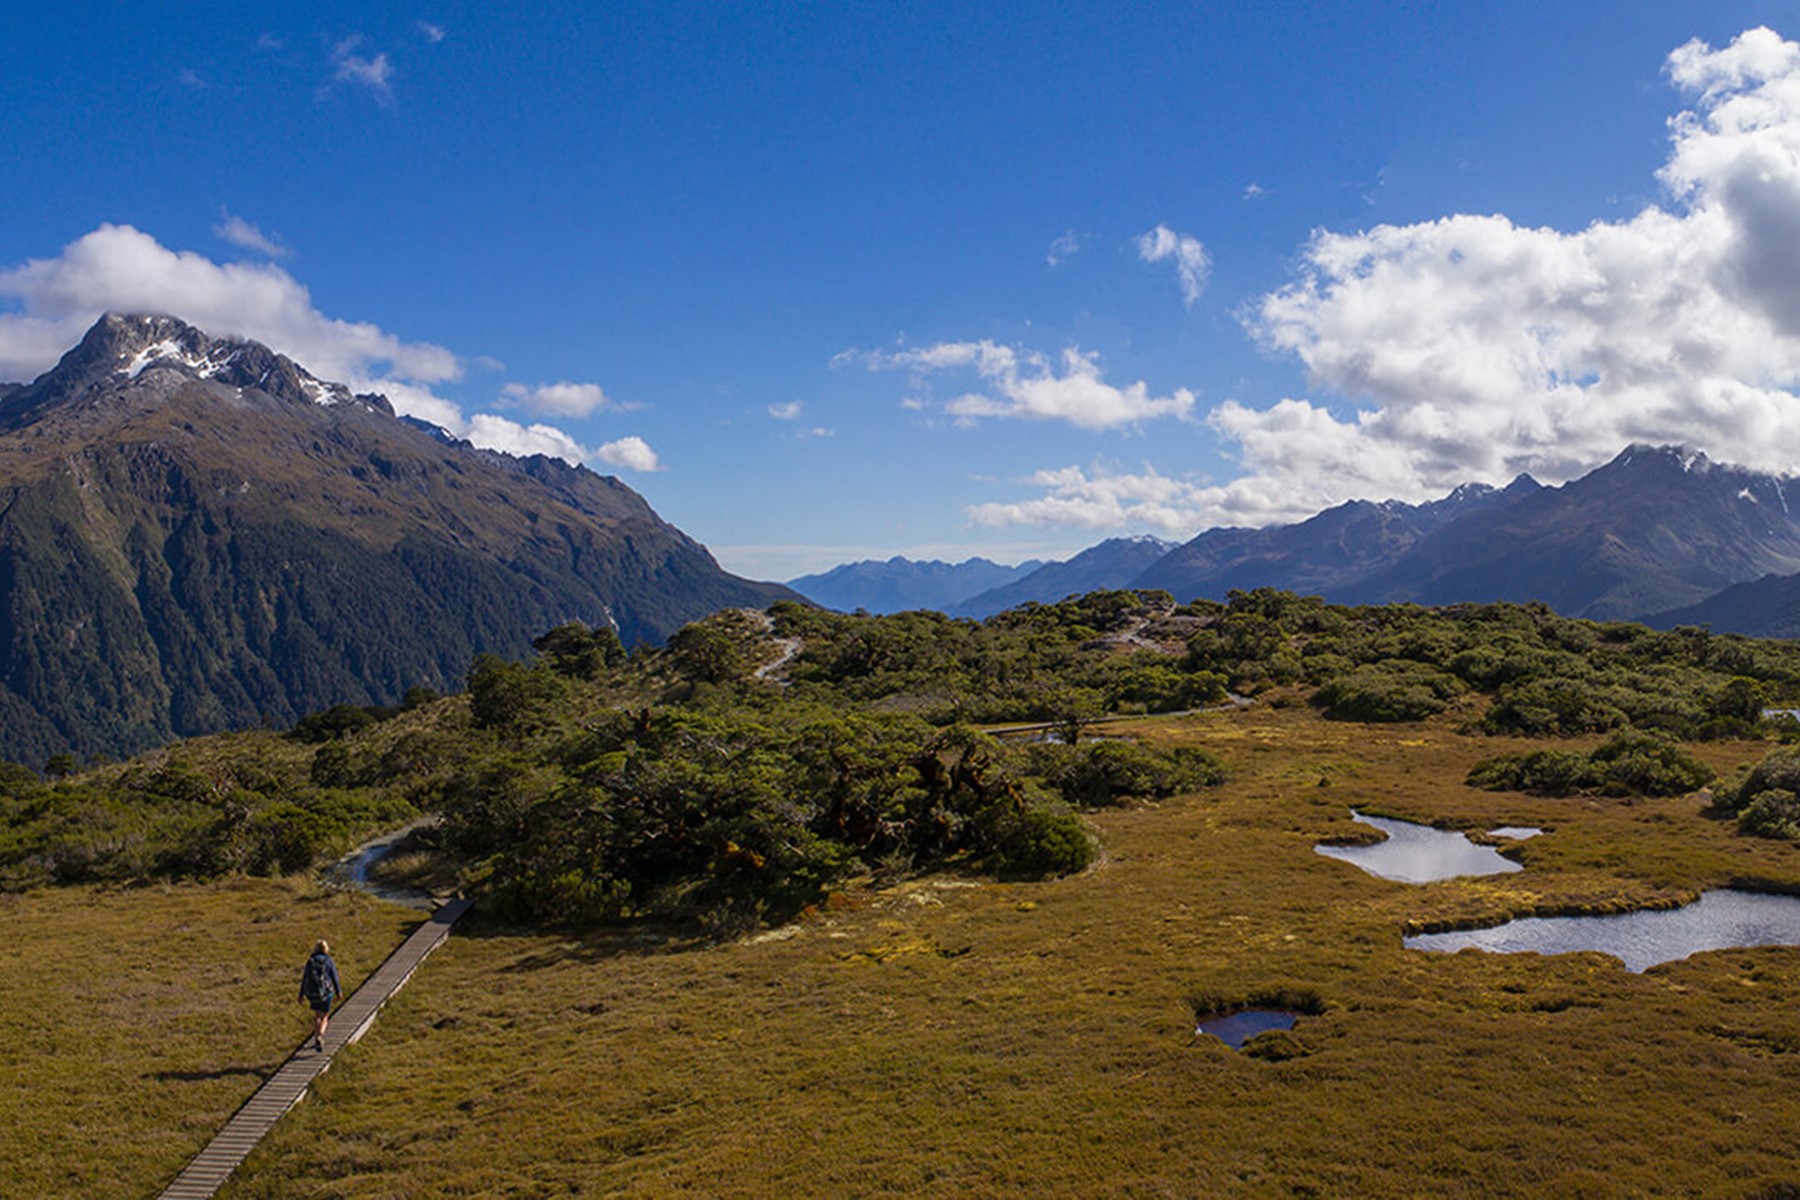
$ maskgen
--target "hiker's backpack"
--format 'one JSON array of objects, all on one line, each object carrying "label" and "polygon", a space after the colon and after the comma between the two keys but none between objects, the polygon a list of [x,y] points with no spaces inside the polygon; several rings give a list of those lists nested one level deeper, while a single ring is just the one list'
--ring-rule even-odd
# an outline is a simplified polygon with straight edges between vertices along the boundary
[{"label": "hiker's backpack", "polygon": [[328,1002],[334,997],[324,957],[319,955],[310,957],[304,969],[301,985],[302,995],[310,1002]]}]

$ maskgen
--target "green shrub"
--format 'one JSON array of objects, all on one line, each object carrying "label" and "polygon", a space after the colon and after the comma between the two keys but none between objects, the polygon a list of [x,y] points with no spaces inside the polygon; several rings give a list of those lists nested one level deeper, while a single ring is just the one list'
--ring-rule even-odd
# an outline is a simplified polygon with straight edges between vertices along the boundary
[{"label": "green shrub", "polygon": [[1759,837],[1789,840],[1800,840],[1800,797],[1790,790],[1777,788],[1760,792],[1740,813],[1737,824],[1739,832]]},{"label": "green shrub", "polygon": [[295,740],[307,743],[321,743],[355,733],[378,722],[377,709],[341,702],[324,710],[303,716],[289,733]]},{"label": "green shrub", "polygon": [[1467,778],[1468,785],[1493,790],[1511,790],[1551,796],[1564,796],[1597,790],[1612,795],[1680,796],[1703,786],[1716,776],[1712,769],[1680,748],[1672,739],[1653,733],[1626,730],[1591,751],[1538,751],[1477,762]]},{"label": "green shrub", "polygon": [[549,709],[564,694],[559,677],[545,667],[506,662],[490,653],[475,657],[467,679],[472,720],[478,728],[517,728],[533,717]]},{"label": "green shrub", "polygon": [[1334,718],[1366,722],[1400,722],[1421,720],[1444,710],[1447,701],[1465,690],[1465,685],[1454,676],[1430,666],[1406,661],[1391,661],[1361,666],[1322,685],[1313,699]]},{"label": "green shrub", "polygon": [[996,873],[1009,878],[1041,878],[1070,874],[1082,870],[1092,862],[1095,851],[1093,843],[1078,817],[1064,807],[1032,806],[1018,813],[1005,827],[990,863]]},{"label": "green shrub", "polygon": [[1626,713],[1608,698],[1583,682],[1561,678],[1536,678],[1500,688],[1497,699],[1479,724],[1482,731],[1493,734],[1511,734],[1527,736],[1571,736],[1615,729],[1630,723]]},{"label": "green shrub", "polygon": [[1158,799],[1223,783],[1228,775],[1225,765],[1211,753],[1196,747],[1178,747],[1169,752],[1122,739],[1108,739],[1074,748],[1047,747],[1038,751],[1037,764],[1047,782],[1058,790],[1066,802],[1080,809],[1111,805],[1127,797]]},{"label": "green shrub", "polygon": [[1715,806],[1726,814],[1735,815],[1744,811],[1763,793],[1775,791],[1800,794],[1800,748],[1783,748],[1772,751],[1742,777],[1715,790]]}]

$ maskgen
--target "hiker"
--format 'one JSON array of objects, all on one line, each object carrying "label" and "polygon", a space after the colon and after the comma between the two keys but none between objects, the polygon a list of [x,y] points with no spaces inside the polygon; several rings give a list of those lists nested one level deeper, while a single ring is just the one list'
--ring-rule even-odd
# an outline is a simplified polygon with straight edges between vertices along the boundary
[{"label": "hiker", "polygon": [[327,942],[322,938],[317,943],[303,970],[300,986],[300,999],[311,1006],[314,1016],[313,1050],[323,1051],[323,1036],[327,1029],[332,1003],[342,993],[339,976]]}]

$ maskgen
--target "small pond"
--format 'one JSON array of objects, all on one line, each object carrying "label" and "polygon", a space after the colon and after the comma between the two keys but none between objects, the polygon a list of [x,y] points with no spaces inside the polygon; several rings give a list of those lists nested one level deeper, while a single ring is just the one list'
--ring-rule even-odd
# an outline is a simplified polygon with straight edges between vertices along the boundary
[{"label": "small pond", "polygon": [[1239,1049],[1251,1038],[1268,1031],[1291,1029],[1300,1013],[1289,1010],[1246,1010],[1228,1015],[1205,1018],[1198,1023],[1195,1033],[1217,1038],[1233,1049]]},{"label": "small pond", "polygon": [[1489,830],[1485,833],[1488,837],[1513,840],[1523,840],[1538,836],[1543,832],[1541,828],[1520,826],[1501,826]]},{"label": "small pond", "polygon": [[1355,821],[1370,825],[1387,835],[1385,841],[1369,845],[1317,845],[1314,850],[1321,855],[1348,862],[1380,878],[1410,883],[1422,883],[1467,876],[1509,873],[1522,870],[1521,865],[1502,856],[1494,847],[1474,844],[1461,833],[1443,831],[1414,823],[1353,813]]},{"label": "small pond", "polygon": [[1556,954],[1592,950],[1619,958],[1632,973],[1702,951],[1768,945],[1800,945],[1800,897],[1722,889],[1704,892],[1698,901],[1676,909],[1643,910],[1626,914],[1518,919],[1490,928],[1406,936],[1406,947],[1430,951],[1453,951],[1471,947],[1491,952]]}]

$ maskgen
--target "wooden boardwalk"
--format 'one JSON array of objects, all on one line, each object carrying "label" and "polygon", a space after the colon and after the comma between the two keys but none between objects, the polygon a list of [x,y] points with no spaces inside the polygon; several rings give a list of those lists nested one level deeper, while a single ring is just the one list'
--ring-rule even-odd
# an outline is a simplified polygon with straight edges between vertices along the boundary
[{"label": "wooden boardwalk", "polygon": [[421,962],[448,937],[455,923],[466,913],[472,901],[458,899],[440,907],[333,1013],[322,1053],[310,1050],[310,1033],[306,1042],[242,1107],[204,1149],[161,1193],[161,1200],[209,1200],[279,1118],[303,1098],[314,1079],[327,1070],[336,1051],[359,1040],[373,1024],[380,1008],[409,978]]}]

